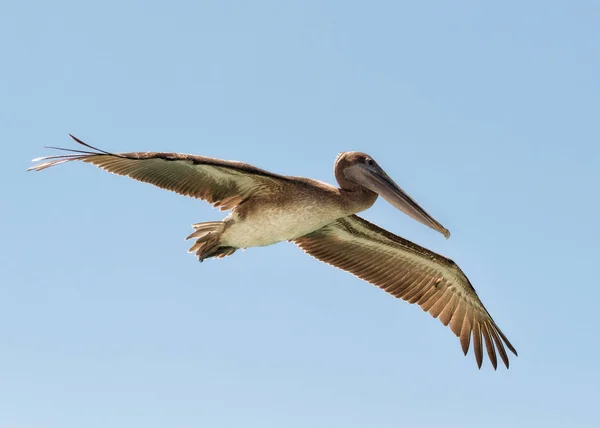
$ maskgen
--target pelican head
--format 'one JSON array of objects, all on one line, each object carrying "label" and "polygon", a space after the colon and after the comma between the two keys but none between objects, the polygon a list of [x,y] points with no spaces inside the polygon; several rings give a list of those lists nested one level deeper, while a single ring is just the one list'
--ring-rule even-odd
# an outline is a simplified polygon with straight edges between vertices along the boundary
[{"label": "pelican head", "polygon": [[449,238],[450,232],[438,222],[422,208],[404,191],[395,183],[373,158],[363,152],[344,152],[339,155],[335,164],[335,176],[341,188],[350,191],[365,188],[379,195],[405,214]]}]

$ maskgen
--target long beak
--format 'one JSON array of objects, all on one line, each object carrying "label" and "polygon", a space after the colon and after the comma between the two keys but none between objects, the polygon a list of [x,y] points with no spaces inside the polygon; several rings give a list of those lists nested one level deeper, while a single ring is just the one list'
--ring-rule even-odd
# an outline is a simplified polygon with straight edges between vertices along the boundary
[{"label": "long beak", "polygon": [[443,234],[446,238],[450,238],[450,232],[438,222],[422,208],[405,192],[377,165],[371,166],[367,166],[363,164],[359,164],[355,166],[360,168],[360,173],[352,173],[352,177],[355,181],[380,195],[387,201],[407,215],[425,225]]}]

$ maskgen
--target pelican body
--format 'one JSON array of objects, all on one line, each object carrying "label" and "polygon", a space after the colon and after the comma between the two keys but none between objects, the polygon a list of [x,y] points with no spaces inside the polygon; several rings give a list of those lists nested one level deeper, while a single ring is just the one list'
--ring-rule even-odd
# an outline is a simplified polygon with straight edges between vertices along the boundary
[{"label": "pelican body", "polygon": [[317,230],[339,218],[361,211],[369,207],[373,202],[366,205],[365,201],[358,198],[351,199],[345,197],[344,192],[324,183],[310,180],[294,180],[283,184],[276,198],[260,198],[252,199],[234,209],[224,221],[225,225],[221,240],[224,245],[240,248],[271,245],[281,241],[292,240]]},{"label": "pelican body", "polygon": [[292,241],[307,253],[319,260],[346,271],[379,287],[396,297],[416,304],[446,325],[459,337],[463,352],[467,354],[472,338],[474,352],[478,366],[482,365],[484,343],[493,368],[497,367],[496,350],[508,369],[509,363],[505,345],[517,356],[515,349],[493,320],[465,275],[453,261],[380,228],[356,215],[372,206],[379,195],[414,219],[448,237],[450,233],[399,187],[368,154],[360,152],[343,152],[336,159],[334,171],[339,187],[312,179],[275,174],[244,163],[186,154],[150,152],[112,153],[91,146],[72,136],[74,140],[86,149],[52,148],[70,153],[34,159],[37,164],[28,169],[38,171],[66,162],[79,161],[90,163],[115,174],[122,175],[183,195],[205,200],[222,210],[231,210],[224,220],[193,224],[194,231],[186,238],[195,240],[190,250],[200,261],[232,255],[237,249],[270,245],[283,241]]}]

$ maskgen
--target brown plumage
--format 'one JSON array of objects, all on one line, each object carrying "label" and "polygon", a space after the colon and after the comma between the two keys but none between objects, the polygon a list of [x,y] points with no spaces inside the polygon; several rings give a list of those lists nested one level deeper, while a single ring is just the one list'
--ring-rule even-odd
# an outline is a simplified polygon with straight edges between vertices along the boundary
[{"label": "brown plumage", "polygon": [[181,195],[204,200],[224,211],[233,209],[252,196],[266,195],[273,191],[273,186],[287,178],[244,163],[186,154],[159,152],[138,152],[113,154],[93,147],[71,135],[76,142],[92,150],[89,151],[58,148],[52,148],[71,152],[71,154],[45,157],[33,160],[42,161],[27,170],[38,171],[70,161],[80,161],[92,164],[111,173],[129,177],[135,180],[152,184],[160,188],[172,191]]},{"label": "brown plumage", "polygon": [[395,297],[414,303],[449,327],[459,339],[464,353],[468,352],[471,335],[474,334],[474,351],[478,365],[481,366],[483,353],[480,331],[484,337],[488,354],[495,369],[497,365],[496,348],[504,364],[509,368],[509,361],[503,343],[516,355],[516,350],[497,326],[481,302],[475,290],[459,267],[452,261],[389,232],[355,215],[351,215],[340,219],[314,232],[296,239],[295,243],[306,252],[321,261],[349,272],[360,278],[377,286]]},{"label": "brown plumage", "polygon": [[293,241],[306,252],[321,261],[349,272],[398,298],[416,304],[446,325],[459,338],[462,349],[466,355],[472,341],[477,365],[482,366],[484,344],[493,367],[497,367],[497,352],[508,369],[509,361],[505,346],[517,355],[516,351],[486,310],[468,279],[454,262],[389,232],[355,215],[371,206],[379,195],[411,217],[448,237],[451,233],[427,213],[390,178],[372,158],[361,152],[344,152],[336,159],[335,175],[340,187],[305,178],[278,175],[244,163],[186,154],[149,152],[111,153],[93,147],[73,137],[85,150],[56,149],[71,152],[64,155],[46,157],[34,160],[41,162],[28,169],[38,171],[70,161],[81,161],[95,165],[105,170],[187,196],[204,200],[223,210],[233,210],[225,220],[194,224],[194,232],[186,239],[196,239],[190,251],[200,259],[225,257],[232,254],[239,248],[268,245],[285,240]]}]

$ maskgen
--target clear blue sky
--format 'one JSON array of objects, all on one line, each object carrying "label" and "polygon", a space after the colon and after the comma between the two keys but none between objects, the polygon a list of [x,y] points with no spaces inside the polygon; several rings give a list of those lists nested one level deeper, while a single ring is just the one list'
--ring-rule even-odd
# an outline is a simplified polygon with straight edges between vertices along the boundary
[{"label": "clear blue sky", "polygon": [[[519,2],[197,1],[28,2],[5,0],[1,5],[0,132],[4,163],[0,171],[2,243],[0,250],[0,428],[309,427],[598,427],[598,302],[600,146],[600,10],[596,2]],[[381,200],[364,216],[390,230],[454,259],[467,273],[492,315],[520,352],[509,370],[493,371],[487,361],[479,372],[472,354],[464,358],[454,334],[428,315],[347,274],[313,260],[290,243],[240,252],[229,258],[200,264],[187,252],[191,223],[221,219],[224,214],[196,201],[102,172],[88,165],[66,165],[37,174],[25,172],[32,158],[51,153],[43,145],[71,145],[67,132],[110,151],[178,151],[244,161],[280,173],[333,181],[332,166],[338,151],[359,150],[370,153],[404,189],[453,232],[450,241],[411,220]]]}]

